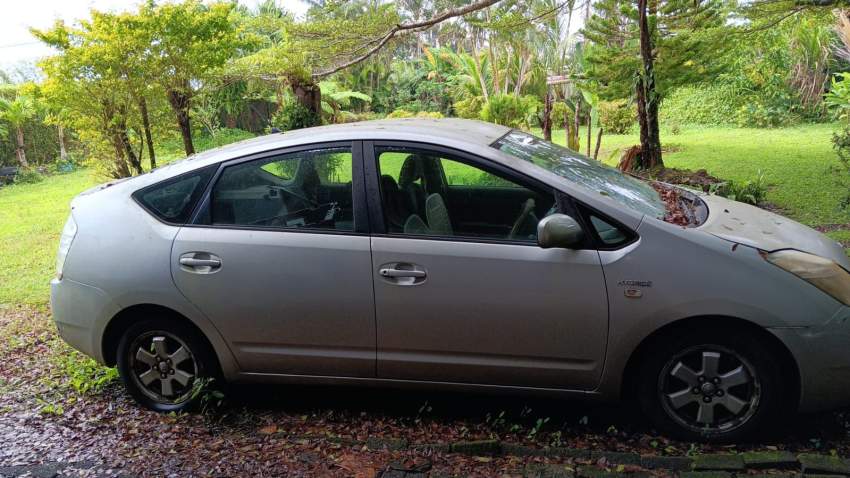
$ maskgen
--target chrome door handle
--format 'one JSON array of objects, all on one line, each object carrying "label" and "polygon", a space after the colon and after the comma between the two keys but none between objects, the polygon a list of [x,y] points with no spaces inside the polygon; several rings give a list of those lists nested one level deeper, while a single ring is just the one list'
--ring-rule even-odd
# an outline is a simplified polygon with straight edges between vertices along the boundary
[{"label": "chrome door handle", "polygon": [[422,278],[426,277],[426,272],[419,270],[404,270],[389,268],[383,268],[379,270],[379,274],[384,277],[395,278]]},{"label": "chrome door handle", "polygon": [[200,259],[189,257],[182,257],[179,262],[182,265],[190,267],[213,267],[213,268],[221,266],[221,261],[217,259]]}]

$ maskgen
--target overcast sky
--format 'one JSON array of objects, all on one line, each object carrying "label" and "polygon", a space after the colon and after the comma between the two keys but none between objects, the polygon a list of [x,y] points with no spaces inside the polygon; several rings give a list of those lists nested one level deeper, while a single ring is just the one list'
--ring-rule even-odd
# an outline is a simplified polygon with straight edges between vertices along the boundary
[{"label": "overcast sky", "polygon": [[[47,28],[58,18],[70,23],[82,18],[87,18],[89,10],[94,9],[105,11],[123,11],[135,9],[139,3],[146,0],[4,0],[3,12],[0,16],[0,69],[9,70],[21,64],[29,63],[52,53],[51,49],[39,43],[29,32],[29,27]],[[301,16],[306,10],[306,5],[300,0],[278,0],[278,4]],[[239,0],[239,3],[254,7],[260,0]]]}]

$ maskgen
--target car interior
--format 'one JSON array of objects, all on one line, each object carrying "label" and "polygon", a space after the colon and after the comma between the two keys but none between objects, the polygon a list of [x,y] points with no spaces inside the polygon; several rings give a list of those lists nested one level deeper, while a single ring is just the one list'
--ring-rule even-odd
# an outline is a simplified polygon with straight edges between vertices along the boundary
[{"label": "car interior", "polygon": [[291,228],[312,228],[346,230],[354,230],[351,173],[351,153],[347,150],[319,150],[287,155],[281,158],[251,162],[229,167],[223,173],[213,189],[208,220],[209,224]]},{"label": "car interior", "polygon": [[533,190],[471,165],[425,152],[388,150],[379,153],[380,185],[387,229],[390,234],[475,237],[505,240],[536,241],[536,226],[540,219],[555,211],[554,195]]}]

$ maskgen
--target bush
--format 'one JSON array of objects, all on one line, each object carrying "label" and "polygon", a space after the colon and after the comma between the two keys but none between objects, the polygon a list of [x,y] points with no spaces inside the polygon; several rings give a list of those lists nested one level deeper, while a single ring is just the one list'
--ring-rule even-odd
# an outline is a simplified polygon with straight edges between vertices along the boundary
[{"label": "bush", "polygon": [[561,101],[557,101],[553,103],[551,116],[554,128],[565,128],[565,113],[568,121],[573,121],[574,117],[574,110],[565,102]]},{"label": "bush", "polygon": [[766,197],[768,186],[764,174],[760,171],[755,179],[737,183],[731,180],[713,185],[709,191],[714,194],[720,195],[729,199],[753,205],[757,205],[763,202]]},{"label": "bush", "polygon": [[455,102],[453,105],[454,112],[457,117],[468,119],[479,119],[482,107],[484,102],[482,96],[474,96],[476,97],[471,97]]},{"label": "bush", "polygon": [[288,101],[272,116],[271,125],[285,131],[315,126],[321,124],[321,118],[316,112],[310,111],[307,107],[296,101]]},{"label": "bush", "polygon": [[30,184],[37,183],[43,181],[44,177],[39,171],[33,168],[20,168],[17,173],[15,177],[14,182],[18,184]]},{"label": "bush", "polygon": [[439,119],[444,118],[444,117],[443,113],[438,112],[419,111],[415,116],[415,117],[420,118],[424,118]]},{"label": "bush", "polygon": [[599,105],[599,119],[600,125],[606,133],[615,134],[626,134],[631,130],[635,122],[637,114],[635,109],[628,100],[616,100],[614,101],[602,101]]},{"label": "bush", "polygon": [[736,122],[738,109],[744,104],[744,97],[730,85],[721,84],[713,85],[688,86],[677,88],[662,102],[660,114],[662,121],[666,123],[714,125],[732,124]]},{"label": "bush", "polygon": [[537,111],[541,105],[540,100],[534,96],[527,96],[519,97],[501,94],[491,97],[489,103],[484,106],[481,111],[481,118],[482,120],[514,128],[529,128],[531,123],[535,119]]},{"label": "bush", "polygon": [[736,113],[736,122],[739,127],[771,128],[785,126],[797,121],[797,119],[785,106],[779,105],[770,105],[754,99],[753,101],[740,107]]},{"label": "bush", "polygon": [[396,109],[387,115],[386,118],[390,119],[407,118],[411,118],[415,116],[415,113],[402,109]]}]

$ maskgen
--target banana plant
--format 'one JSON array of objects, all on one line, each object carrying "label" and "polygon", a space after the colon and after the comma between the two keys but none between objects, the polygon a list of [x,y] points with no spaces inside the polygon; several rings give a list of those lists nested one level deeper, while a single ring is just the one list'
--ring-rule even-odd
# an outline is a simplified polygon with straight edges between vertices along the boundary
[{"label": "banana plant", "polygon": [[[586,149],[587,153],[586,154],[589,158],[591,155],[591,151],[592,133],[593,129],[598,127],[599,121],[599,95],[594,91],[588,88],[580,88],[580,91],[584,100],[590,107],[590,112],[588,121]],[[593,155],[593,159],[597,159],[601,141],[602,131],[600,127],[597,137],[595,150]]]}]

